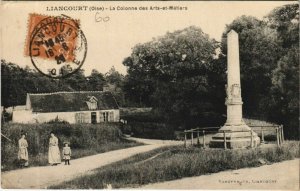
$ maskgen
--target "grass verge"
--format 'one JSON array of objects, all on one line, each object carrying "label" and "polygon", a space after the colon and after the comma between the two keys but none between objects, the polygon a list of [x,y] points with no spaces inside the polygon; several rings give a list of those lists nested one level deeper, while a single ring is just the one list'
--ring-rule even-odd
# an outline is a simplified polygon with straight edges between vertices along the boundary
[{"label": "grass verge", "polygon": [[26,138],[28,142],[29,162],[29,166],[44,166],[48,164],[48,159],[49,137],[51,131],[54,131],[59,140],[59,148],[62,150],[64,140],[69,142],[72,150],[72,159],[74,159],[105,152],[120,149],[141,145],[141,143],[138,143],[124,139],[117,123],[95,124],[59,124],[6,124],[1,127],[1,133],[2,133],[11,140],[1,137],[1,167],[2,171],[12,170],[20,168],[19,162],[17,158],[18,148],[18,140],[20,137],[22,132],[26,132]]},{"label": "grass verge", "polygon": [[164,147],[145,153],[136,155],[125,160],[114,163],[95,170],[93,174],[79,177],[73,180],[65,182],[61,184],[49,187],[53,189],[100,189],[105,188],[106,184],[111,184],[113,188],[138,187],[136,186],[152,183],[177,179],[185,177],[197,176],[232,169],[236,169],[248,167],[257,167],[262,165],[261,160],[266,161],[268,163],[272,163],[297,158],[300,156],[299,151],[300,142],[294,141],[286,141],[282,147],[272,147],[264,148],[231,150],[211,149],[204,150],[199,148],[190,148],[186,149],[181,146]]}]

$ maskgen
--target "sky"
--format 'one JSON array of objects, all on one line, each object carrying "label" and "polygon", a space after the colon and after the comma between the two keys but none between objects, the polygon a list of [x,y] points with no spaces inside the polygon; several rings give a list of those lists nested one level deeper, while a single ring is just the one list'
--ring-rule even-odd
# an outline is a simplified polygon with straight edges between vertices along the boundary
[{"label": "sky", "polygon": [[[131,54],[132,49],[136,44],[150,41],[154,38],[176,30],[183,29],[192,25],[199,27],[212,38],[220,41],[223,32],[226,26],[239,16],[248,15],[261,19],[276,7],[295,2],[291,1],[265,1],[267,2],[235,1],[228,2],[222,1],[195,1],[183,2],[161,1],[150,2],[148,1],[140,2],[132,1],[130,2],[43,2],[43,4],[36,2],[2,2],[2,9],[0,13],[1,19],[1,47],[0,52],[1,58],[9,62],[15,63],[22,67],[28,66],[33,67],[29,57],[24,55],[24,51],[27,33],[27,28],[29,13],[35,13],[56,16],[63,14],[67,15],[75,19],[79,19],[81,24],[81,28],[86,37],[88,47],[86,59],[82,67],[85,70],[86,74],[90,74],[91,70],[95,69],[102,73],[107,73],[112,66],[122,74],[126,74],[126,68],[121,62]],[[136,7],[140,7],[161,6],[178,6],[187,7],[187,11],[153,11],[149,10],[127,11],[114,11],[110,10],[113,7],[117,8],[117,6]],[[47,6],[86,6],[90,7],[94,6],[107,8],[109,10],[100,11],[46,11]],[[99,17],[108,18],[108,21],[95,22],[95,16]]]}]

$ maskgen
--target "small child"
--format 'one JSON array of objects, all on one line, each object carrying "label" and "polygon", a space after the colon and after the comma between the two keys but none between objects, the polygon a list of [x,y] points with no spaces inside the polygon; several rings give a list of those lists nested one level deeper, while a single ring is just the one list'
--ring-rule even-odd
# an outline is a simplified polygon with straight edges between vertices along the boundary
[{"label": "small child", "polygon": [[65,165],[68,165],[66,164],[70,165],[71,151],[70,147],[69,147],[67,142],[65,142],[64,145],[63,149],[63,153],[61,154],[63,154],[63,158],[65,162]]}]

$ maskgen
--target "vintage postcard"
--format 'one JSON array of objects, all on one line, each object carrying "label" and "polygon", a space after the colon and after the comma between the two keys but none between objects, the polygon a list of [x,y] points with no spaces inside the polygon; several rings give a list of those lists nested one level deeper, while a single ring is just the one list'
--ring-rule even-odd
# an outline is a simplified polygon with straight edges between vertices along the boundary
[{"label": "vintage postcard", "polygon": [[102,189],[175,190],[299,190],[299,32],[299,3],[295,1],[83,1],[2,1],[0,9],[1,105],[1,189]]}]

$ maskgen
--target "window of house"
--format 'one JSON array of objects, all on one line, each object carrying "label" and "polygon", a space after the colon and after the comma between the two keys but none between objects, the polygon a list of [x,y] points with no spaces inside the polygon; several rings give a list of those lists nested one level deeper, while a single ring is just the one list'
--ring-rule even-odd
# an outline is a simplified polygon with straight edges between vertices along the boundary
[{"label": "window of house", "polygon": [[76,113],[75,116],[76,123],[84,123],[84,114],[82,113]]},{"label": "window of house", "polygon": [[100,122],[113,122],[113,118],[114,120],[113,116],[113,112],[100,112],[100,116],[99,114],[100,118]]},{"label": "window of house", "polygon": [[112,122],[114,121],[114,116],[112,111],[110,112],[109,113],[109,121]]},{"label": "window of house", "polygon": [[76,113],[75,115],[75,119],[76,123],[89,123],[90,116],[89,113]]}]

